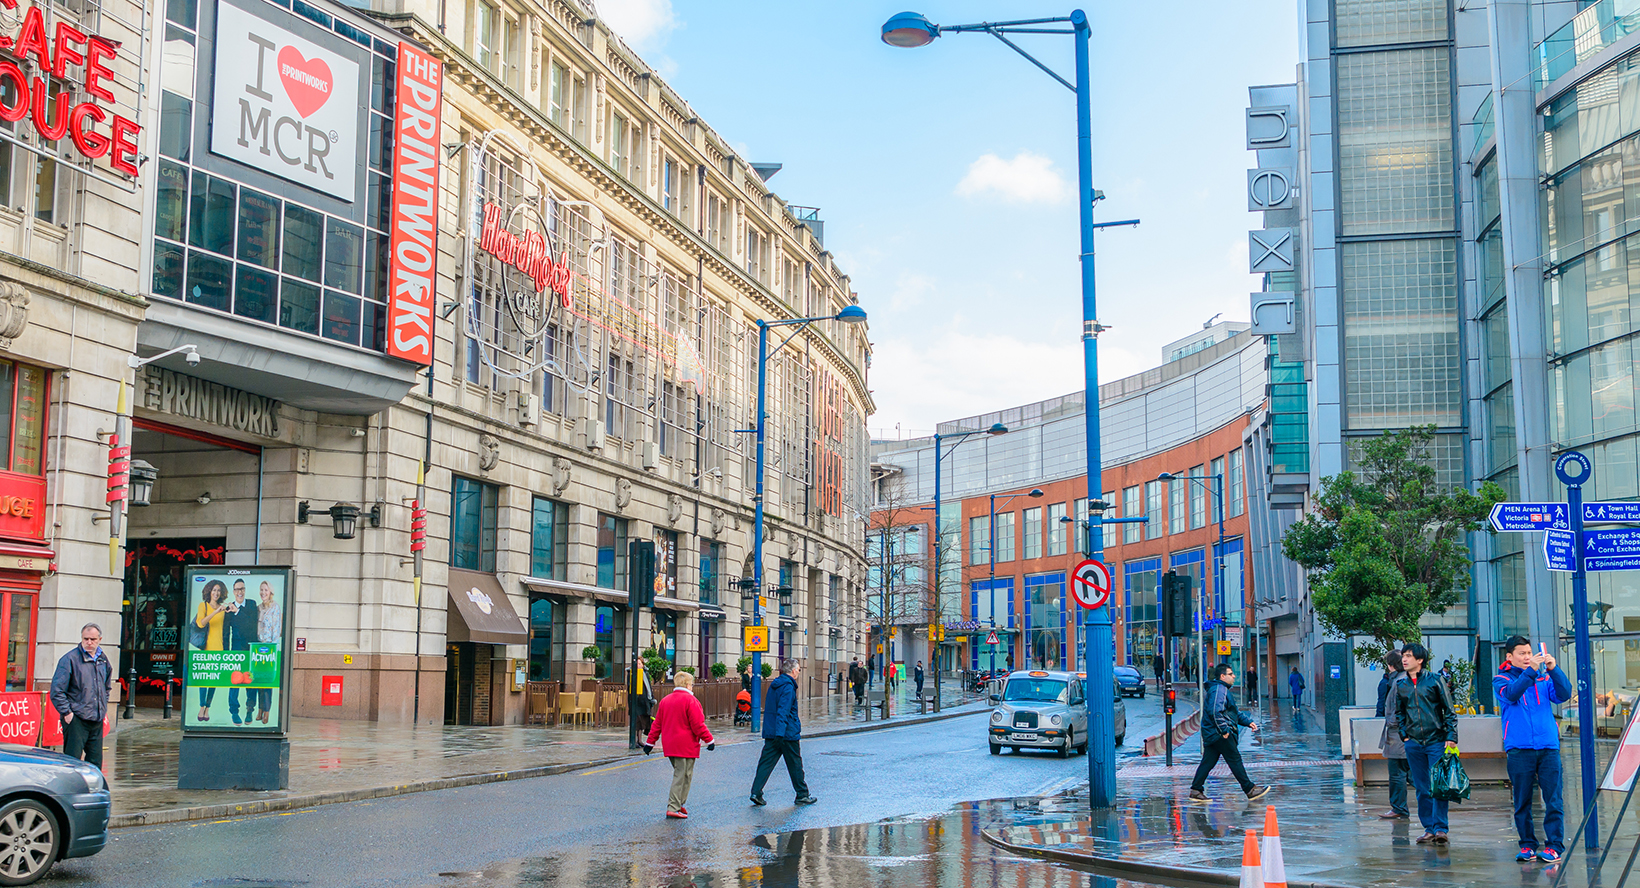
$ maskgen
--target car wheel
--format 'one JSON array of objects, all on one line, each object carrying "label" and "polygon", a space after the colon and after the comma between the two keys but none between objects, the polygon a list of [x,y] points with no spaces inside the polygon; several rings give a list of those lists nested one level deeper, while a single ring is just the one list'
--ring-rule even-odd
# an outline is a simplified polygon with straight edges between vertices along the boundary
[{"label": "car wheel", "polygon": [[1059,758],[1068,758],[1074,745],[1074,732],[1068,730],[1065,737],[1065,742],[1063,746],[1056,751]]},{"label": "car wheel", "polygon": [[11,886],[28,885],[41,878],[55,862],[62,837],[54,817],[41,802],[31,799],[17,799],[0,808],[0,885]]},{"label": "car wheel", "polygon": [[1138,696],[1140,699],[1144,699],[1147,695],[1147,689],[1142,687],[1141,687],[1139,691]]},{"label": "car wheel", "polygon": [[989,743],[989,750],[991,755],[1000,755],[1002,749],[1001,745],[994,743]]}]

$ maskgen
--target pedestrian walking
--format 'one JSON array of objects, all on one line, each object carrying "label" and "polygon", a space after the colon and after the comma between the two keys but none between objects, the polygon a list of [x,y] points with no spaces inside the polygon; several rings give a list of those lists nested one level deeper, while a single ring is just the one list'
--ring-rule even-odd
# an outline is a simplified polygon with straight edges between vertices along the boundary
[{"label": "pedestrian walking", "polygon": [[862,704],[865,696],[867,683],[867,670],[856,657],[849,668],[849,680],[852,687],[856,705]]},{"label": "pedestrian walking", "polygon": [[1246,703],[1251,705],[1257,702],[1257,672],[1255,668],[1250,667],[1246,670],[1245,681],[1245,686],[1244,690]]},{"label": "pedestrian walking", "polygon": [[1295,710],[1301,706],[1303,693],[1307,686],[1305,681],[1297,666],[1293,666],[1288,677],[1288,682],[1292,698],[1292,704]]},{"label": "pedestrian walking", "polygon": [[1381,742],[1381,746],[1388,768],[1390,810],[1378,815],[1381,820],[1408,820],[1410,815],[1406,800],[1406,787],[1411,780],[1405,747],[1400,735],[1394,702],[1396,687],[1403,677],[1402,652],[1398,649],[1393,649],[1385,655],[1385,675],[1379,682],[1375,715],[1385,719]]},{"label": "pedestrian walking", "polygon": [[1153,654],[1151,665],[1159,687],[1162,682],[1163,676],[1164,662],[1160,652]]},{"label": "pedestrian walking", "polygon": [[700,755],[700,748],[703,743],[708,750],[715,750],[715,740],[706,725],[702,706],[691,691],[695,676],[681,671],[673,678],[677,686],[660,703],[643,747],[646,755],[651,753],[658,737],[664,754],[673,765],[673,775],[666,816],[673,819],[685,819],[689,816],[686,807],[695,764]]},{"label": "pedestrian walking", "polygon": [[106,654],[100,650],[102,631],[96,623],[87,623],[82,629],[80,645],[64,654],[58,662],[50,687],[50,698],[62,722],[64,754],[102,768],[103,725],[106,714],[113,675],[113,668]]},{"label": "pedestrian walking", "polygon": [[925,674],[922,661],[918,660],[913,676],[917,698],[922,698],[924,685]]},{"label": "pedestrian walking", "polygon": [[766,805],[763,790],[777,762],[784,760],[796,796],[795,803],[801,805],[813,804],[818,800],[810,792],[805,779],[800,747],[801,728],[797,700],[797,680],[801,670],[800,663],[792,658],[780,662],[780,674],[770,685],[763,716],[762,733],[764,744],[751,790],[750,801],[755,806]]},{"label": "pedestrian walking", "polygon": [[630,666],[627,687],[629,709],[637,736],[643,736],[650,731],[656,704],[650,681],[643,666],[641,658],[635,655]]},{"label": "pedestrian walking", "polygon": [[[1493,680],[1494,692],[1500,703],[1507,768],[1512,788],[1515,823],[1520,843],[1516,861],[1525,862],[1535,857],[1551,864],[1559,861],[1565,852],[1562,795],[1562,766],[1559,750],[1559,735],[1554,713],[1555,706],[1570,701],[1574,687],[1553,657],[1540,646],[1536,653],[1527,639],[1516,634],[1503,642],[1506,661]],[[1543,799],[1545,841],[1540,848],[1534,830],[1533,798],[1534,782]]]},{"label": "pedestrian walking", "polygon": [[1448,845],[1448,801],[1434,799],[1431,790],[1431,768],[1445,752],[1457,750],[1456,715],[1447,685],[1439,676],[1426,670],[1430,653],[1420,644],[1415,642],[1405,645],[1402,657],[1406,676],[1396,686],[1395,704],[1398,727],[1405,745],[1411,776],[1417,793],[1419,814],[1425,833],[1415,841],[1419,844]]},{"label": "pedestrian walking", "polygon": [[1250,716],[1238,710],[1234,701],[1235,669],[1228,664],[1222,663],[1214,667],[1214,680],[1208,683],[1201,727],[1202,757],[1194,776],[1189,797],[1191,801],[1202,802],[1210,801],[1204,791],[1207,778],[1222,757],[1249,800],[1256,800],[1268,794],[1271,787],[1256,785],[1248,778],[1238,748],[1240,727],[1245,726],[1256,732],[1259,728]]}]

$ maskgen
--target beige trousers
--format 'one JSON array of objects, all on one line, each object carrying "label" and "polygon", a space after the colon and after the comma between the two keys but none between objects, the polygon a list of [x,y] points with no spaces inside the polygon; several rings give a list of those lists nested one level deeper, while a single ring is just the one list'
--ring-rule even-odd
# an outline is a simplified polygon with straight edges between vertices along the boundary
[{"label": "beige trousers", "polygon": [[669,757],[674,769],[673,779],[668,800],[668,811],[681,811],[686,805],[692,782],[693,771],[697,758]]}]

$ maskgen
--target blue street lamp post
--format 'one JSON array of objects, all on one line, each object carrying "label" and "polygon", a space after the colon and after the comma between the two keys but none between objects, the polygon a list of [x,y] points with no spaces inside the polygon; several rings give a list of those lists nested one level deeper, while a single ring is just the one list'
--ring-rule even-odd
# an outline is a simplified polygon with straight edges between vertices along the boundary
[{"label": "blue street lamp post", "polygon": [[[918,13],[902,12],[889,19],[882,28],[882,40],[892,46],[911,48],[927,46],[943,33],[982,32],[994,36],[1075,94],[1077,110],[1080,245],[1088,483],[1090,501],[1102,491],[1099,428],[1097,334],[1106,328],[1097,321],[1095,293],[1094,228],[1138,223],[1136,219],[1096,226],[1092,215],[1096,195],[1092,182],[1089,50],[1090,27],[1085,11],[1075,10],[1067,17],[1061,17],[949,26],[936,25]],[[1114,706],[1112,696],[1097,689],[1113,687],[1114,650],[1109,605],[1090,612],[1086,617],[1087,637],[1085,668],[1089,693],[1089,790],[1090,804],[1096,808],[1112,807],[1115,798]],[[1072,84],[1009,39],[1008,34],[1066,34],[1074,37],[1076,82]],[[1090,557],[1102,556],[1102,533],[1090,534]],[[1101,526],[1097,515],[1091,521],[1096,530]],[[1066,23],[1072,27],[1041,27]]]},{"label": "blue street lamp post", "polygon": [[[942,449],[942,441],[953,440],[952,450],[968,437],[979,434],[999,435],[1008,433],[1008,428],[999,422],[986,429],[959,433],[952,435],[943,435],[937,432],[933,437],[936,460],[934,482],[935,488],[934,521],[934,596],[936,621],[941,616],[939,610],[943,603],[941,595],[941,581],[943,570],[943,531],[941,523],[942,489],[941,466],[945,453]],[[935,679],[935,712],[939,713],[941,706],[941,692],[939,650],[930,645]]]},{"label": "blue street lamp post", "polygon": [[[766,372],[768,358],[795,339],[800,329],[778,345],[772,353],[768,349],[769,329],[785,326],[802,327],[817,321],[832,320],[847,323],[864,323],[867,319],[867,313],[857,305],[849,305],[833,316],[766,321],[756,320],[758,332],[756,412],[754,433],[755,437],[754,547],[752,584],[753,600],[752,626],[763,626],[762,606],[764,564],[763,553],[765,510]],[[761,720],[762,652],[752,652],[751,672],[753,676],[751,726],[753,732],[760,732]]]}]

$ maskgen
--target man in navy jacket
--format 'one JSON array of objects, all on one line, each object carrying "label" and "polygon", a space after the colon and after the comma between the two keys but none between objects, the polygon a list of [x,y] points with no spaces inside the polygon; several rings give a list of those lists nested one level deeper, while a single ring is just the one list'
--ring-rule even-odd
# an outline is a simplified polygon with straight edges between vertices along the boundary
[{"label": "man in navy jacket", "polygon": [[[1550,863],[1558,861],[1565,852],[1562,797],[1562,770],[1554,706],[1568,702],[1573,694],[1572,684],[1551,655],[1534,652],[1528,639],[1518,635],[1507,638],[1502,648],[1507,660],[1492,681],[1501,709],[1504,746],[1513,795],[1515,823],[1521,846],[1516,861],[1529,861],[1535,856]],[[1543,797],[1545,841],[1540,850],[1535,833],[1532,807],[1534,781]]]},{"label": "man in navy jacket", "polygon": [[796,796],[795,803],[804,805],[816,803],[817,799],[810,794],[805,779],[800,749],[801,725],[798,710],[796,680],[802,668],[795,659],[787,659],[780,662],[780,675],[769,685],[763,716],[762,733],[764,744],[751,791],[751,803],[758,807],[766,804],[762,791],[777,762],[784,758]]}]

